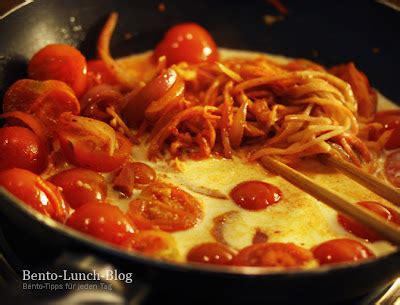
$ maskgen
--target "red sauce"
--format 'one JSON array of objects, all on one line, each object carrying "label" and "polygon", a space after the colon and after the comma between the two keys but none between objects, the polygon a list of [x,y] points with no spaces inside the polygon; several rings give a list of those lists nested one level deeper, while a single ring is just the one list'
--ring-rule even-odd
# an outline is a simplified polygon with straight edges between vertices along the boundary
[{"label": "red sauce", "polygon": [[260,181],[247,181],[239,184],[232,190],[230,194],[232,199],[240,206],[245,209],[252,210],[258,210],[266,208],[268,206],[278,202],[282,198],[282,193],[279,188],[273,185]]}]

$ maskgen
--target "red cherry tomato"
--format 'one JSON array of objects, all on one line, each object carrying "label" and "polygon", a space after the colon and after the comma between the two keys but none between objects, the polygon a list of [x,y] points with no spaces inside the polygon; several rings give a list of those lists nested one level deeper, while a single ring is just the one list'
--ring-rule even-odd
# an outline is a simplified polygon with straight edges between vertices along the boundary
[{"label": "red cherry tomato", "polygon": [[313,248],[312,252],[313,252],[314,257],[318,260],[321,265],[356,261],[374,257],[374,254],[366,247],[362,244],[357,241],[350,239],[335,239],[323,243]]},{"label": "red cherry tomato", "polygon": [[280,189],[273,185],[260,181],[247,181],[239,184],[232,190],[230,194],[235,203],[245,209],[252,210],[258,210],[266,208],[268,206],[278,202],[282,196]]},{"label": "red cherry tomato", "polygon": [[107,195],[107,185],[104,177],[99,174],[98,173],[88,169],[78,168],[73,168],[61,172],[57,174],[49,179],[53,184],[62,188],[62,194],[71,207],[75,209],[88,202],[101,202],[105,200]]},{"label": "red cherry tomato", "polygon": [[101,172],[109,172],[115,170],[123,165],[130,158],[132,145],[130,141],[121,134],[115,131],[107,124],[101,121],[83,117],[71,115],[70,113],[65,113],[60,117],[60,121],[56,132],[60,141],[61,150],[64,156],[72,163],[78,166],[87,168]]},{"label": "red cherry tomato", "polygon": [[168,30],[163,39],[157,46],[154,52],[154,55],[156,59],[164,55],[166,56],[168,65],[175,64],[184,61],[190,63],[213,62],[218,59],[218,53],[216,43],[206,29],[195,23],[183,23],[174,26]]},{"label": "red cherry tomato", "polygon": [[57,80],[62,81],[69,85],[74,91],[77,96],[80,96],[86,90],[87,78],[87,69],[85,57],[76,49],[68,45],[60,44],[50,44],[38,51],[29,62],[28,71],[30,78],[38,80]]},{"label": "red cherry tomato", "polygon": [[384,168],[386,177],[392,185],[400,189],[400,150],[390,153],[386,158]]},{"label": "red cherry tomato", "polygon": [[200,202],[192,196],[179,188],[165,183],[157,182],[144,188],[139,197],[130,203],[128,214],[139,229],[160,229],[166,231],[176,231],[189,229],[197,224],[203,216]]},{"label": "red cherry tomato", "polygon": [[25,112],[35,116],[45,123],[46,126],[52,127],[56,126],[60,115],[65,112],[71,112],[77,115],[80,111],[80,104],[71,88],[64,83],[58,80],[38,81],[27,79],[22,79],[14,83],[7,91],[4,96],[3,105],[3,112],[18,111]]},{"label": "red cherry tomato", "polygon": [[246,266],[277,267],[301,267],[314,258],[311,252],[292,243],[259,243],[248,246],[238,252],[233,261],[233,265]]},{"label": "red cherry tomato", "polygon": [[233,250],[223,244],[210,242],[211,243],[204,243],[196,246],[191,249],[187,255],[187,261],[192,262],[211,264],[224,265],[230,265],[234,257],[235,253]]},{"label": "red cherry tomato", "polygon": [[106,65],[105,64],[102,60],[89,60],[87,63],[87,78],[88,80],[87,89],[89,89],[95,86],[102,84],[106,84],[113,85],[118,84],[118,82],[115,78],[110,72]]},{"label": "red cherry tomato", "polygon": [[[354,220],[343,215],[339,214],[338,217],[338,222],[349,232],[356,236],[367,240],[371,242],[377,241],[383,238],[377,233]],[[389,209],[383,206],[376,202],[371,202],[365,201],[367,202],[358,202],[358,204],[366,208],[372,212],[383,218],[389,222],[400,225],[400,216],[396,212]]]},{"label": "red cherry tomato", "polygon": [[79,207],[71,216],[67,221],[67,225],[79,231],[113,244],[119,245],[135,233],[135,229],[130,219],[116,206],[107,203],[89,202]]},{"label": "red cherry tomato", "polygon": [[145,230],[131,236],[120,245],[127,250],[133,251],[137,251],[143,254],[154,256],[165,254],[170,251],[176,249],[175,241],[171,235],[171,234],[162,231],[156,230]]},{"label": "red cherry tomato", "polygon": [[393,131],[389,139],[385,144],[385,148],[389,150],[400,148],[400,110],[386,110],[388,111],[383,111],[376,113],[374,121],[382,124],[383,128],[377,131],[373,131],[370,135],[370,140],[377,140],[382,134],[384,132],[388,130],[393,130]]},{"label": "red cherry tomato", "polygon": [[15,196],[33,208],[41,213],[61,222],[65,222],[66,218],[69,216],[70,208],[64,201],[58,189],[52,184],[43,180],[41,177],[27,170],[15,168],[0,172],[0,186],[2,186]]},{"label": "red cherry tomato", "polygon": [[133,190],[135,186],[140,186],[136,188],[140,188],[151,183],[155,181],[156,177],[156,172],[151,167],[144,163],[138,162],[130,162],[125,164],[124,164],[118,174],[114,177],[113,182],[113,188],[121,192],[127,196],[131,196]]},{"label": "red cherry tomato", "polygon": [[0,129],[0,170],[9,169],[16,167],[26,169],[36,173],[40,173],[47,167],[48,161],[48,149],[45,143],[34,133],[30,129],[16,126],[6,127]]}]

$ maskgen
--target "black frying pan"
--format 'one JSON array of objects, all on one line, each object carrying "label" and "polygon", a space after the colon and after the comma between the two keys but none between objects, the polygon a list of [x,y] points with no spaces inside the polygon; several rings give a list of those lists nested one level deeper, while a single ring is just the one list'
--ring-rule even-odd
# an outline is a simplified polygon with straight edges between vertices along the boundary
[{"label": "black frying pan", "polygon": [[[93,57],[97,35],[108,13],[112,10],[120,12],[120,21],[112,42],[112,51],[116,57],[153,48],[168,27],[178,22],[193,21],[200,23],[210,31],[220,46],[277,53],[295,57],[305,57],[327,65],[331,65],[352,60],[368,75],[373,85],[395,101],[400,102],[400,89],[398,83],[400,41],[397,36],[400,25],[400,15],[395,11],[371,1],[284,1],[289,9],[289,16],[281,22],[268,27],[263,21],[264,14],[278,14],[266,1],[164,1],[167,9],[161,13],[156,9],[160,1],[58,0],[37,0],[0,21],[0,93],[15,80],[25,76],[27,60],[39,49],[49,43],[68,43],[79,47],[88,58]],[[57,257],[64,253],[62,262],[75,266],[90,253],[93,257],[115,265],[120,271],[133,272],[135,278],[145,280],[167,298],[174,298],[192,303],[208,302],[273,304],[282,303],[314,303],[319,304],[347,300],[359,297],[387,283],[400,274],[400,252],[360,264],[332,268],[326,267],[303,272],[295,271],[265,274],[259,268],[246,273],[241,269],[227,269],[171,264],[123,252],[75,232],[33,211],[2,192],[0,207],[1,226],[7,234],[7,241],[3,237],[0,243],[7,256],[7,244],[18,250],[24,258],[25,265],[11,257],[7,257],[19,268],[46,263],[54,268]],[[133,33],[133,38],[129,40],[123,39],[126,32]]]}]

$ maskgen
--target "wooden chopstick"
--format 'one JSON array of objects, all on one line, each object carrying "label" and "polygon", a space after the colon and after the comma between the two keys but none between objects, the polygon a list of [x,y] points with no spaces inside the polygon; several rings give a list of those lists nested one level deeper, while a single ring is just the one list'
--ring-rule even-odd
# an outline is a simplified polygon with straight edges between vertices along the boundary
[{"label": "wooden chopstick", "polygon": [[395,205],[400,207],[400,191],[392,186],[385,183],[374,176],[366,173],[351,163],[339,158],[329,155],[321,155],[321,159],[328,164],[338,169],[356,181],[372,191],[377,194],[391,202]]},{"label": "wooden chopstick", "polygon": [[300,172],[273,158],[267,156],[260,159],[260,163],[267,169],[274,172],[293,184],[311,195],[317,199],[322,201],[339,212],[349,216],[379,233],[386,239],[400,246],[400,228],[395,226],[384,220],[380,217],[366,209],[360,206],[355,204],[344,196],[336,192],[321,186],[311,179]]}]

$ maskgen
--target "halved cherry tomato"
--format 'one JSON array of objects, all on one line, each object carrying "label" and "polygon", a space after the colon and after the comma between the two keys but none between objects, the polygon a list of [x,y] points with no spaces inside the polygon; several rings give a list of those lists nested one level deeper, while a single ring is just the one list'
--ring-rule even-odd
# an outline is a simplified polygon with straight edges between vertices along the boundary
[{"label": "halved cherry tomato", "polygon": [[59,124],[56,132],[60,141],[60,145],[62,153],[69,161],[78,166],[87,168],[101,172],[110,172],[122,166],[130,157],[132,145],[131,142],[118,132],[116,132],[107,124],[101,121],[83,117],[71,115],[70,113],[64,113],[60,118]]},{"label": "halved cherry tomato", "polygon": [[167,255],[171,252],[174,252],[176,250],[176,246],[174,238],[168,233],[158,230],[145,230],[131,236],[120,245],[127,250],[140,252],[143,254],[154,256],[160,256]]},{"label": "halved cherry tomato", "polygon": [[235,203],[245,209],[252,210],[257,210],[266,208],[268,206],[278,202],[282,198],[282,193],[279,188],[273,185],[260,181],[246,181],[241,183],[234,187],[230,194]]},{"label": "halved cherry tomato", "polygon": [[215,42],[207,30],[195,23],[182,23],[174,26],[168,30],[163,39],[156,47],[154,53],[155,58],[157,59],[161,56],[166,55],[168,65],[175,64],[184,61],[190,63],[212,62],[218,60],[218,54],[217,47]]},{"label": "halved cherry tomato", "polygon": [[78,50],[71,46],[63,44],[49,44],[36,53],[29,62],[28,71],[30,78],[38,80],[57,80],[62,81],[69,85],[74,91],[77,96],[80,96],[86,90],[87,78],[87,72],[86,59]]},{"label": "halved cherry tomato", "polygon": [[107,195],[107,185],[104,177],[99,174],[98,173],[88,169],[78,168],[73,168],[60,172],[49,179],[50,182],[57,186],[62,188],[62,194],[71,207],[75,209],[88,202],[101,202],[105,200]]},{"label": "halved cherry tomato", "polygon": [[77,115],[80,111],[80,104],[71,88],[64,83],[57,80],[39,81],[27,79],[23,79],[17,81],[9,88],[5,94],[3,102],[3,112],[16,111],[20,111],[32,114],[44,122],[46,126],[54,127],[57,123],[59,116],[65,112],[71,112]]},{"label": "halved cherry tomato", "polygon": [[88,81],[87,85],[87,89],[89,89],[95,86],[102,84],[106,84],[113,85],[118,84],[118,82],[115,77],[111,74],[109,70],[105,64],[104,61],[100,60],[89,60],[87,63],[87,77]]},{"label": "halved cherry tomato", "polygon": [[[354,220],[338,213],[338,222],[349,232],[356,236],[367,240],[371,242],[377,241],[383,238],[377,233]],[[387,221],[396,224],[400,225],[400,216],[394,211],[387,208],[376,202],[364,201],[356,203],[366,208],[372,212],[383,218]]]},{"label": "halved cherry tomato", "polygon": [[328,241],[321,244],[313,248],[312,250],[314,257],[318,260],[321,265],[338,263],[347,262],[352,262],[374,257],[374,255],[367,247],[355,240],[342,238],[344,239],[337,239]]},{"label": "halved cherry tomato", "polygon": [[173,86],[176,83],[178,76],[174,69],[169,69],[164,73],[163,73],[152,80],[145,85],[138,93],[131,97],[127,94],[124,102],[126,105],[122,111],[123,116],[127,123],[131,127],[137,127],[144,118],[144,115],[147,108],[152,102],[158,100],[164,96]]},{"label": "halved cherry tomato", "polygon": [[14,168],[0,172],[0,186],[2,186],[15,196],[33,208],[41,213],[61,222],[65,222],[70,212],[70,208],[64,201],[58,189],[52,184],[44,180],[39,176],[25,169]]},{"label": "halved cherry tomato", "polygon": [[386,157],[384,168],[386,177],[395,187],[400,188],[400,150],[393,152]]},{"label": "halved cherry tomato", "polygon": [[374,121],[379,123],[383,125],[383,128],[379,130],[373,130],[370,132],[369,139],[375,142],[385,131],[389,130],[393,130],[391,135],[384,147],[389,150],[400,148],[400,110],[386,110],[388,111],[383,111],[376,113]]},{"label": "halved cherry tomato", "polygon": [[220,243],[209,242],[211,243],[205,243],[198,245],[194,247],[188,252],[187,257],[187,261],[192,262],[211,264],[224,265],[230,265],[235,255],[234,250]]},{"label": "halved cherry tomato", "polygon": [[138,162],[130,162],[123,165],[121,169],[113,179],[113,188],[121,192],[127,196],[131,196],[133,190],[135,186],[139,185],[139,189],[140,188],[151,183],[155,181],[156,176],[156,172],[151,167],[144,163]]},{"label": "halved cherry tomato", "polygon": [[135,233],[135,227],[129,218],[116,206],[106,203],[90,202],[80,206],[71,216],[67,221],[67,225],[79,231],[113,244],[119,245]]},{"label": "halved cherry tomato", "polygon": [[233,265],[246,266],[277,267],[301,267],[313,259],[312,253],[308,250],[300,247],[292,243],[257,243],[244,248],[236,255],[233,261]]},{"label": "halved cherry tomato", "polygon": [[199,201],[189,194],[177,187],[172,185],[160,182],[156,182],[144,188],[139,197],[130,203],[128,214],[136,225],[141,229],[160,229],[166,231],[176,231],[189,229],[197,224],[203,216],[201,205]]},{"label": "halved cherry tomato", "polygon": [[15,126],[0,128],[0,170],[15,168],[15,167],[29,170],[35,173],[40,173],[47,167],[49,150],[46,145],[37,135],[27,128]]}]

